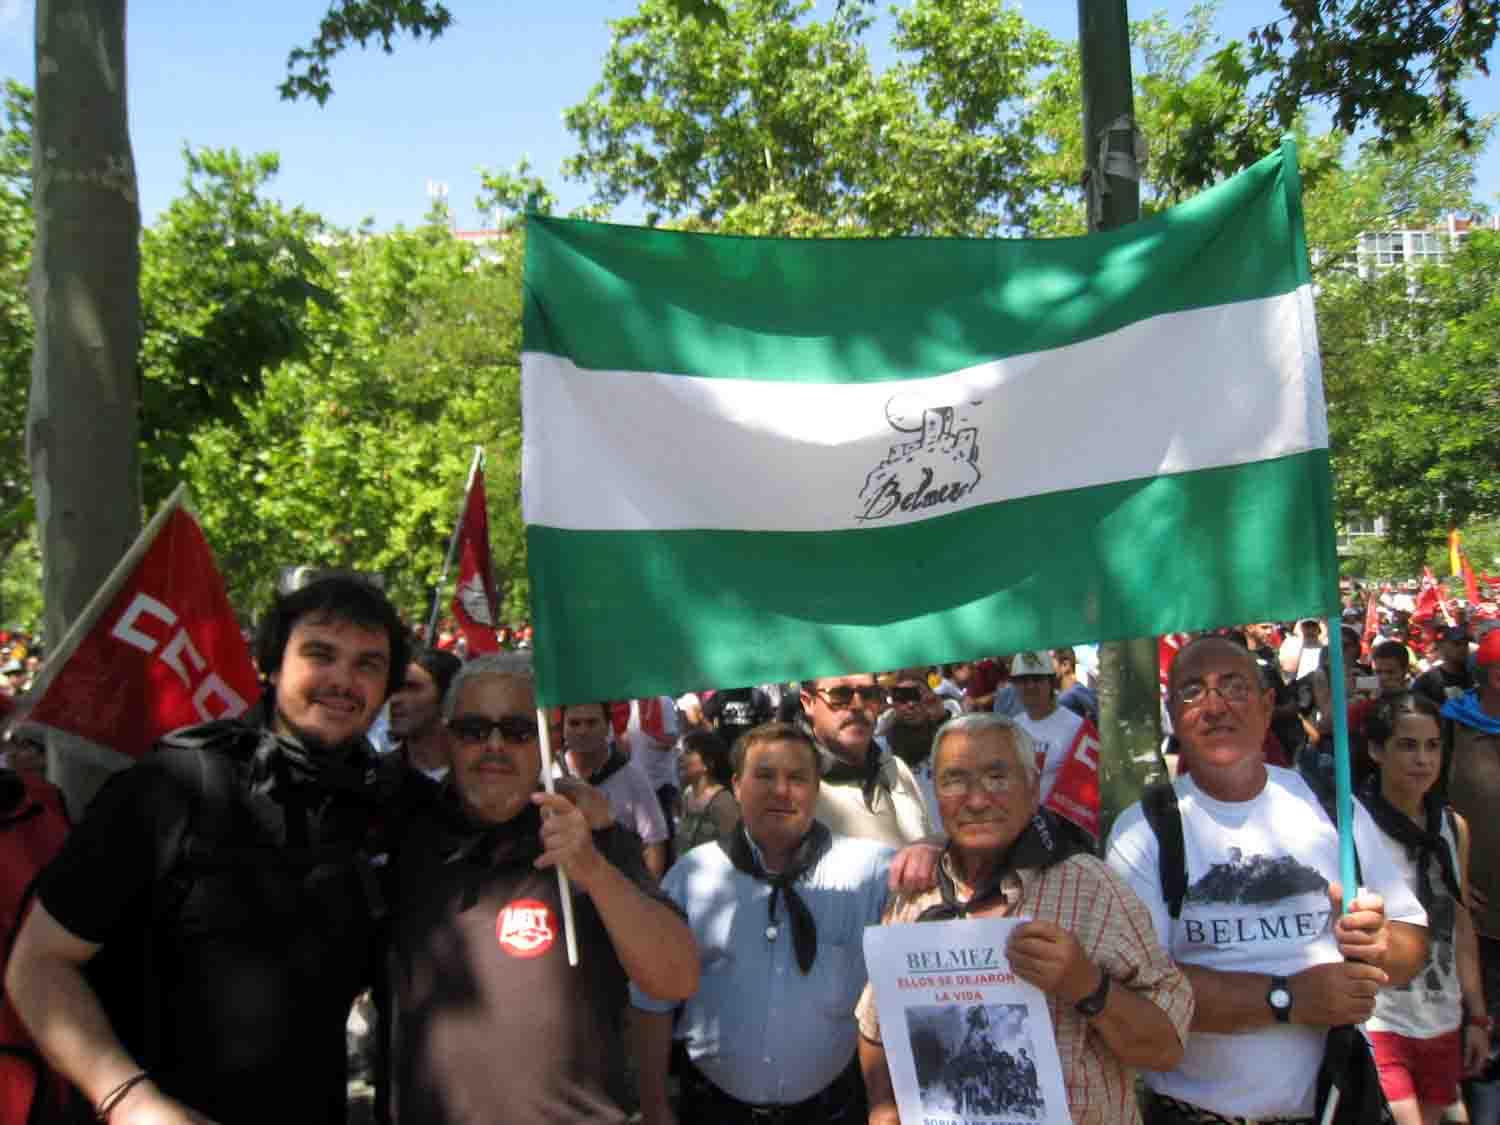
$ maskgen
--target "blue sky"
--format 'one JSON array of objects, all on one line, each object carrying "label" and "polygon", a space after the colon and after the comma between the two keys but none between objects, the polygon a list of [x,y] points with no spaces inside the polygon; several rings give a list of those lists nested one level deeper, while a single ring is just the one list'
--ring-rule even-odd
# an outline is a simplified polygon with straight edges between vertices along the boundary
[{"label": "blue sky", "polygon": [[[181,187],[183,144],[279,152],[282,170],[271,191],[287,203],[305,205],[337,224],[352,225],[371,217],[378,229],[418,222],[428,206],[427,181],[445,182],[460,225],[480,225],[474,206],[481,167],[508,168],[524,155],[556,186],[565,209],[587,201],[584,187],[560,181],[559,165],[574,149],[561,114],[587,96],[609,43],[608,20],[632,13],[636,0],[566,0],[521,4],[508,0],[448,0],[456,25],[436,43],[402,42],[394,55],[354,51],[334,62],[335,95],[326,106],[282,102],[276,93],[289,49],[308,40],[325,5],[321,0],[139,0],[130,7],[128,58],[132,136],[146,222],[162,210]],[[35,0],[0,0],[0,74],[33,85],[32,32]],[[1276,0],[1225,0],[1217,24],[1222,36],[1237,37],[1277,14]],[[1028,18],[1060,36],[1076,38],[1077,0],[1035,0],[1022,6]],[[1479,198],[1493,203],[1500,188],[1500,153],[1491,153],[1482,164]],[[1500,110],[1495,84],[1489,79],[1469,86],[1477,110]],[[1189,5],[1183,0],[1131,7],[1135,19],[1160,9],[1179,17]]]}]

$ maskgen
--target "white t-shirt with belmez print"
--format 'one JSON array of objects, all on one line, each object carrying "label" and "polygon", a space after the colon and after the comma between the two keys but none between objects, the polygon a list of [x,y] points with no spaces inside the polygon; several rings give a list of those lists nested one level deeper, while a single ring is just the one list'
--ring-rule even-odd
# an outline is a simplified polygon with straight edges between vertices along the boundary
[{"label": "white t-shirt with belmez print", "polygon": [[[1268,780],[1260,794],[1246,802],[1222,802],[1208,796],[1188,776],[1174,782],[1183,822],[1187,887],[1179,919],[1171,920],[1161,893],[1157,840],[1138,803],[1122,813],[1110,836],[1106,859],[1145,902],[1173,960],[1220,971],[1292,976],[1302,970],[1341,959],[1332,933],[1327,884],[1340,878],[1337,830],[1304,780],[1292,770],[1267,766]],[[1233,1034],[1190,1033],[1181,1064],[1172,1072],[1146,1072],[1147,1085],[1159,1092],[1230,1117],[1309,1116],[1314,1112],[1316,1079],[1327,1029],[1282,1023]],[[1389,920],[1425,925],[1426,917],[1366,811],[1355,801],[1355,840],[1365,886],[1384,897]]]}]

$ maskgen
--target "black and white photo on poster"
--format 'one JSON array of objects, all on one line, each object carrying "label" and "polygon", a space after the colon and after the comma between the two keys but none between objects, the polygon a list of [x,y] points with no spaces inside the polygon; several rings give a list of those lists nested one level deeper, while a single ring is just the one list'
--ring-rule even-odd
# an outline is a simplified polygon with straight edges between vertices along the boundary
[{"label": "black and white photo on poster", "polygon": [[1045,1105],[1036,1065],[1037,1052],[1030,1033],[1029,1011],[1024,1003],[916,1006],[907,1010],[907,1026],[924,1118],[1030,1125],[1045,1118]]},{"label": "black and white photo on poster", "polygon": [[1015,976],[1006,957],[1006,943],[1013,929],[1028,919],[1013,917],[877,926],[865,930],[865,954],[897,1109],[904,1125],[1067,1125],[1071,1121],[1051,1017],[1042,991]]}]

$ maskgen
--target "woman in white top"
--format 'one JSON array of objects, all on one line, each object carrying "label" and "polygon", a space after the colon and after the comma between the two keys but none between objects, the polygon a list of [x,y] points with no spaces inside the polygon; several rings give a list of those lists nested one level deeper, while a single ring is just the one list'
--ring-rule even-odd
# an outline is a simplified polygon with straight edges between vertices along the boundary
[{"label": "woman in white top", "polygon": [[1361,796],[1429,917],[1429,952],[1427,965],[1406,987],[1382,989],[1367,1027],[1386,1096],[1398,1125],[1436,1125],[1446,1109],[1459,1101],[1459,1077],[1478,1072],[1486,1060],[1489,1036],[1474,931],[1464,902],[1469,842],[1468,824],[1433,791],[1441,769],[1441,734],[1437,707],[1424,697],[1404,693],[1383,701],[1364,726],[1378,773],[1370,777]]}]

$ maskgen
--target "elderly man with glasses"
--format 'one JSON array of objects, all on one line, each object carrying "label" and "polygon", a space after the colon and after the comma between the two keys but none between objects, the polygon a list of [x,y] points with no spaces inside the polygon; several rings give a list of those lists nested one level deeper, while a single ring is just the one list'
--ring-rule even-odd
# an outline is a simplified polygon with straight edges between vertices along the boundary
[{"label": "elderly man with glasses", "polygon": [[[1052,812],[1040,809],[1037,756],[1028,734],[1006,715],[975,713],[952,719],[937,732],[933,753],[936,792],[949,842],[939,862],[936,888],[895,898],[885,912],[884,923],[1025,917],[1009,938],[1007,957],[1014,973],[1046,994],[1072,1120],[1079,1125],[1120,1125],[1139,1121],[1134,1090],[1134,1067],[1169,1069],[1181,1056],[1193,1005],[1191,987],[1156,942],[1147,908],[1103,862],[1077,848]],[[867,987],[857,1010],[860,1058],[869,1096],[871,1125],[899,1122],[872,991]]]},{"label": "elderly man with glasses", "polygon": [[932,835],[933,827],[922,792],[910,768],[874,735],[876,715],[887,700],[872,674],[853,674],[803,681],[800,700],[818,748],[821,779],[815,816],[837,834],[875,840],[898,848]]},{"label": "elderly man with glasses", "polygon": [[[1155,795],[1120,814],[1111,835],[1106,859],[1149,906],[1157,935],[1193,985],[1197,1006],[1181,1064],[1147,1075],[1149,1121],[1156,1125],[1205,1122],[1315,1121],[1317,1079],[1331,1028],[1355,1048],[1363,1041],[1344,1033],[1370,1016],[1379,988],[1409,982],[1426,959],[1425,916],[1367,812],[1356,802],[1353,834],[1365,888],[1342,916],[1338,832],[1315,792],[1297,771],[1266,765],[1262,749],[1275,695],[1263,686],[1257,660],[1245,647],[1222,637],[1204,635],[1180,650],[1169,673],[1168,705],[1191,774]],[[1180,829],[1171,829],[1171,809],[1179,813]]]},{"label": "elderly man with glasses", "polygon": [[[540,749],[529,653],[484,656],[463,666],[443,700],[453,764],[443,804],[410,826],[396,855],[393,884],[396,895],[385,978],[390,995],[390,1119],[402,1123],[578,1121],[623,1124],[624,1057],[621,1029],[630,981],[646,995],[673,1002],[693,994],[698,984],[698,955],[691,932],[677,909],[661,895],[643,867],[639,838],[614,822],[605,796],[579,781],[559,780],[557,795],[542,793]],[[568,965],[555,867],[560,867],[571,880],[581,964]]]}]

